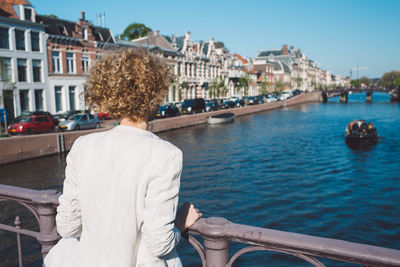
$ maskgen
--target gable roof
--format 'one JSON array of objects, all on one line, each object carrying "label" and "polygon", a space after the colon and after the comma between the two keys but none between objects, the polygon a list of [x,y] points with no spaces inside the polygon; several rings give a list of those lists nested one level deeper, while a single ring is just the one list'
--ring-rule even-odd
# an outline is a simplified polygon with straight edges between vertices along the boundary
[{"label": "gable roof", "polygon": [[[73,38],[73,33],[76,29],[77,23],[69,21],[42,15],[37,15],[35,20],[39,23],[42,23],[46,25],[46,33],[53,35],[63,36]],[[90,29],[91,28],[93,36],[95,37],[95,41],[102,42],[110,43],[115,44],[114,39],[109,29],[95,26],[89,24]]]},{"label": "gable roof", "polygon": [[13,6],[19,5],[23,5],[32,7],[31,3],[27,0],[1,0],[0,3],[0,14],[1,16],[15,19],[19,19],[18,18],[17,14],[16,14]]}]

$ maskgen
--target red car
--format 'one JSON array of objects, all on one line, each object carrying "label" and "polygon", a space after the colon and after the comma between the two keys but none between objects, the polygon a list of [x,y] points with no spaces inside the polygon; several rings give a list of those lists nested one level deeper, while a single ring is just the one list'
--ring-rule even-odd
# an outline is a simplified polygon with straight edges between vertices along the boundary
[{"label": "red car", "polygon": [[111,119],[111,118],[108,113],[102,112],[94,114],[97,116],[99,120],[106,120]]},{"label": "red car", "polygon": [[11,134],[24,134],[39,133],[50,132],[54,131],[55,126],[55,122],[54,121],[50,116],[46,115],[37,115],[33,116],[29,116],[21,118],[21,120],[16,123],[13,124],[8,127],[8,132]]}]

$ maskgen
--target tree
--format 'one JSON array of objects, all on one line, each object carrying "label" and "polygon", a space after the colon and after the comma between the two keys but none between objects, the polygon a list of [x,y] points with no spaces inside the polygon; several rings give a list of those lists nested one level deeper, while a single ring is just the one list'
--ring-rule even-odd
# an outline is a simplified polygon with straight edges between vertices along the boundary
[{"label": "tree", "polygon": [[133,40],[142,37],[146,36],[148,32],[151,32],[152,30],[143,24],[139,23],[133,23],[128,26],[120,36],[120,39],[127,40]]},{"label": "tree", "polygon": [[260,93],[265,95],[266,94],[270,93],[269,92],[270,84],[264,76],[262,79],[262,82],[260,84]]},{"label": "tree", "polygon": [[280,80],[278,80],[275,84],[275,92],[277,92],[280,96],[283,90],[284,91],[285,84]]},{"label": "tree", "polygon": [[243,89],[243,93],[245,97],[246,96],[248,95],[248,91],[250,82],[250,79],[247,74],[246,76],[239,78],[238,85],[238,87]]},{"label": "tree", "polygon": [[380,86],[382,86],[388,88],[392,88],[399,87],[400,85],[400,71],[390,71],[392,72],[388,72],[383,75],[380,81]]},{"label": "tree", "polygon": [[359,80],[351,80],[350,84],[354,87],[357,88],[361,87],[361,81]]},{"label": "tree", "polygon": [[220,97],[221,92],[224,93],[228,90],[227,89],[225,86],[225,83],[222,77],[223,76],[219,76],[214,78],[209,88],[210,88],[210,93],[209,91],[210,97],[211,97],[217,98],[215,97]]},{"label": "tree", "polygon": [[364,76],[360,78],[360,84],[365,84],[363,85],[369,86],[371,85],[371,81],[368,77]]},{"label": "tree", "polygon": [[311,82],[311,86],[314,90],[316,88],[317,84],[315,80],[313,79]]}]

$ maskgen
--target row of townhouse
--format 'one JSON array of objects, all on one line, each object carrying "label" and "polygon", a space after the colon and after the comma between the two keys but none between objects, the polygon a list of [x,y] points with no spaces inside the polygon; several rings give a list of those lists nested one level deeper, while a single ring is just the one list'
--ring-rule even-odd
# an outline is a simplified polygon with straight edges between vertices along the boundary
[{"label": "row of townhouse", "polygon": [[85,12],[81,13],[80,19],[76,22],[66,21],[53,16],[42,16],[37,14],[34,8],[28,0],[5,0],[0,2],[0,108],[6,108],[11,118],[19,115],[23,112],[41,110],[56,113],[87,108],[83,96],[89,67],[106,51],[121,48],[144,48],[164,59],[170,64],[176,78],[168,89],[165,102],[174,102],[192,98],[208,98],[258,95],[267,91],[271,92],[277,89],[278,84],[284,85],[285,89],[293,89],[312,90],[317,88],[333,86],[346,86],[349,81],[320,68],[317,63],[309,59],[298,49],[284,45],[281,49],[271,50],[261,50],[254,59],[245,58],[240,55],[230,53],[223,43],[212,39],[205,41],[193,41],[189,32],[182,36],[162,36],[159,31],[150,32],[144,37],[130,41],[115,39],[109,29],[95,26],[85,19]]},{"label": "row of townhouse", "polygon": [[253,66],[259,76],[264,76],[268,82],[271,90],[275,90],[277,83],[281,83],[288,90],[298,89],[305,90],[312,90],[329,88],[334,87],[342,87],[349,86],[350,80],[349,78],[331,74],[331,72],[320,68],[319,64],[314,61],[309,59],[300,49],[295,50],[292,45],[289,49],[287,45],[283,45],[281,49],[265,50],[261,50],[253,60]]},{"label": "row of townhouse", "polygon": [[171,64],[175,77],[173,84],[168,88],[168,92],[165,101],[170,102],[181,101],[185,99],[196,98],[202,98],[229,97],[244,94],[240,90],[238,82],[241,77],[247,76],[250,81],[249,88],[249,93],[256,95],[255,85],[256,79],[256,75],[248,71],[246,67],[246,60],[237,55],[232,55],[222,42],[217,42],[212,38],[207,41],[192,41],[189,31],[183,36],[167,36],[161,35],[159,31],[154,32],[150,32],[144,37],[130,41],[116,40],[122,46],[143,47],[167,59],[168,63]]},{"label": "row of townhouse", "polygon": [[94,63],[104,50],[114,49],[118,47],[110,29],[94,26],[86,20],[84,12],[81,13],[81,18],[76,22],[66,21],[53,16],[39,16],[30,2],[26,0],[6,0],[0,2],[0,108],[6,108],[11,119],[26,111],[47,111],[51,113],[57,113],[72,110],[85,109],[83,94],[85,87],[87,73],[90,65]]}]

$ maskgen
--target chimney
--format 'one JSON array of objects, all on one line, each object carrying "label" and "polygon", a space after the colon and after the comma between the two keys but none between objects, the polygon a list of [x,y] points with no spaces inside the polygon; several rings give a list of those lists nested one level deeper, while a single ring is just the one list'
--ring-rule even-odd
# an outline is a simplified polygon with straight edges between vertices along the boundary
[{"label": "chimney", "polygon": [[288,52],[287,45],[283,45],[282,50],[282,55],[288,55]]},{"label": "chimney", "polygon": [[299,49],[297,49],[297,57],[300,57],[301,55],[301,50]]},{"label": "chimney", "polygon": [[155,36],[159,36],[160,34],[159,30],[156,30],[155,32]]},{"label": "chimney", "polygon": [[84,21],[85,21],[85,12],[83,11],[81,11],[81,20]]},{"label": "chimney", "polygon": [[294,45],[290,46],[290,50],[294,50],[294,46],[292,46]]}]

